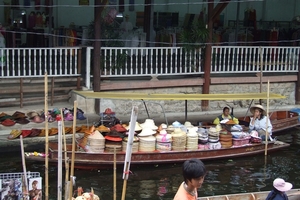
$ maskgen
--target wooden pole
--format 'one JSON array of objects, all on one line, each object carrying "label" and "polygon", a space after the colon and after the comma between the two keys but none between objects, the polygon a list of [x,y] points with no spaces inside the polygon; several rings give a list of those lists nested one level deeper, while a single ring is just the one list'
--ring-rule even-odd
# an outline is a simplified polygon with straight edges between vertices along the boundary
[{"label": "wooden pole", "polygon": [[116,148],[114,148],[114,159],[113,172],[114,176],[113,174],[113,199],[116,200],[116,194],[117,190],[116,183]]},{"label": "wooden pole", "polygon": [[61,118],[59,117],[57,117],[58,129],[58,156],[57,179],[57,200],[62,200],[62,125]]},{"label": "wooden pole", "polygon": [[268,125],[269,113],[268,115],[269,111],[269,81],[268,79],[267,90],[267,107],[266,114],[267,112],[266,118],[267,116],[266,124],[266,128],[265,143],[265,156],[267,155],[268,139],[268,127],[269,123]]},{"label": "wooden pole", "polygon": [[28,193],[29,190],[28,189],[27,173],[25,161],[25,156],[23,142],[23,137],[21,134],[20,138],[21,152],[22,162],[23,170],[24,178],[25,190],[26,190],[24,194],[22,194],[26,197],[25,198],[29,196]]},{"label": "wooden pole", "polygon": [[44,109],[45,115],[45,200],[48,200],[49,198],[49,188],[48,184],[49,180],[48,173],[48,160],[49,150],[49,146],[48,139],[49,141],[48,134],[49,136],[48,123],[48,115],[46,114],[48,111],[48,80],[47,73],[45,73],[45,78],[44,82],[45,86],[45,105]]},{"label": "wooden pole", "polygon": [[72,130],[73,128],[72,139],[72,148],[71,165],[70,176],[71,180],[70,181],[69,194],[69,198],[70,200],[72,199],[73,189],[73,185],[74,169],[75,153],[75,141],[76,127],[77,111],[77,101],[74,101],[74,108],[73,121],[73,125]]}]

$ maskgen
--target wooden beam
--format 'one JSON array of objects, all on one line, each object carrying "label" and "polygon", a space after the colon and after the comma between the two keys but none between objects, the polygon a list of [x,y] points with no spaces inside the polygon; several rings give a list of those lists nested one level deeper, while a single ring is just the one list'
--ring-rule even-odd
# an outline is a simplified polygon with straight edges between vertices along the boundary
[{"label": "wooden beam", "polygon": [[220,15],[220,14],[226,7],[231,0],[220,0],[220,1],[213,10],[212,13],[211,18],[213,22],[216,18],[216,17]]}]

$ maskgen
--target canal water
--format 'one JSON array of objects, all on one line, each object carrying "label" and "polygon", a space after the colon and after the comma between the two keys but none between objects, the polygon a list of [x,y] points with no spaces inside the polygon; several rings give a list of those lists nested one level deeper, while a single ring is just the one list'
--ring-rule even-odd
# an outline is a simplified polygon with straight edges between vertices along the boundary
[{"label": "canal water", "polygon": [[[268,156],[261,155],[211,161],[204,162],[208,169],[208,173],[202,187],[198,192],[199,196],[217,195],[231,193],[235,193],[265,191],[271,190],[273,179],[280,177],[292,183],[295,188],[300,188],[300,130],[293,129],[285,132],[289,134],[277,136],[279,140],[290,143],[291,147],[273,153],[269,153]],[[131,167],[131,173],[127,182],[126,195],[127,200],[139,199],[158,200],[172,200],[179,186],[183,180],[181,173],[181,165],[168,164],[166,165],[156,165]],[[105,170],[75,170],[76,182],[76,187],[80,186],[87,191],[93,188],[95,192],[102,200],[113,199],[113,169]],[[6,154],[1,154],[0,173],[9,173],[22,172],[22,166],[20,152]],[[50,181],[49,195],[50,199],[56,200],[57,190],[57,169],[54,165],[49,168],[49,183]],[[121,199],[123,183],[122,175],[123,167],[117,168],[117,199]],[[40,172],[42,177],[44,177],[44,165],[36,163],[26,163],[27,171]]]}]

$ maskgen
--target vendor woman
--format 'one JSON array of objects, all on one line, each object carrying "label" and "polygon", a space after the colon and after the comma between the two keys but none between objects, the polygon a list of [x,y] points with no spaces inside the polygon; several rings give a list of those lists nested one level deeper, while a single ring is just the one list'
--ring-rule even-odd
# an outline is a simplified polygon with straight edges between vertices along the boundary
[{"label": "vendor woman", "polygon": [[221,123],[219,122],[225,119],[233,120],[235,124],[239,124],[239,123],[238,119],[233,116],[233,115],[228,112],[230,112],[230,108],[228,107],[224,107],[223,110],[223,114],[218,116],[213,122],[213,124],[217,125]]},{"label": "vendor woman", "polygon": [[268,119],[267,114],[263,106],[259,105],[255,105],[250,108],[250,112],[254,115],[251,118],[249,126],[249,130],[250,132],[254,130],[258,132],[258,136],[262,138],[263,141],[265,138],[266,132],[267,130],[268,137],[272,135],[272,125],[269,118]]}]

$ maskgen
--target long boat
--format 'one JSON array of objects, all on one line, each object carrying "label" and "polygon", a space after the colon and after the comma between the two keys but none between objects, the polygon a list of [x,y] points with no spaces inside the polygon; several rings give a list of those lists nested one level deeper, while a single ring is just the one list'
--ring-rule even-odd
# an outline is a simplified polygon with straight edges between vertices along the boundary
[{"label": "long boat", "polygon": [[[241,146],[228,148],[214,149],[203,150],[165,151],[138,152],[133,152],[131,158],[131,165],[153,164],[176,163],[183,163],[185,160],[193,158],[198,158],[202,160],[212,160],[236,157],[249,156],[249,155],[262,154],[265,152],[265,143],[251,143]],[[114,162],[118,165],[124,165],[125,156],[126,152],[121,151],[116,153],[116,158],[114,161],[114,152],[93,153],[89,153],[80,151],[75,151],[75,158],[74,162],[75,168],[84,169],[91,169],[104,168],[109,166],[113,166]],[[269,142],[267,145],[267,151],[270,152],[277,151],[281,149],[289,146],[289,144],[287,143],[276,141],[278,142]],[[49,154],[48,158],[49,162],[54,164],[58,162],[58,153],[57,148],[49,142]],[[27,161],[43,161],[44,163],[45,154],[41,153],[26,153],[26,157],[25,157]],[[67,151],[68,157],[71,158],[72,151]]]},{"label": "long boat", "polygon": [[[268,195],[270,191],[265,191],[261,192],[243,193],[233,194],[221,195],[215,196],[199,197],[198,200],[265,200]],[[300,198],[300,189],[293,189],[291,190],[286,192],[287,195],[289,200],[299,200]]]},{"label": "long boat", "polygon": [[[300,125],[299,120],[299,115],[297,112],[289,111],[274,111],[269,113],[269,117],[273,128],[272,132],[274,133],[278,132],[295,127]],[[245,125],[247,127],[249,126],[250,120],[250,116],[245,116],[247,117],[242,117],[238,118],[241,125]]]}]

